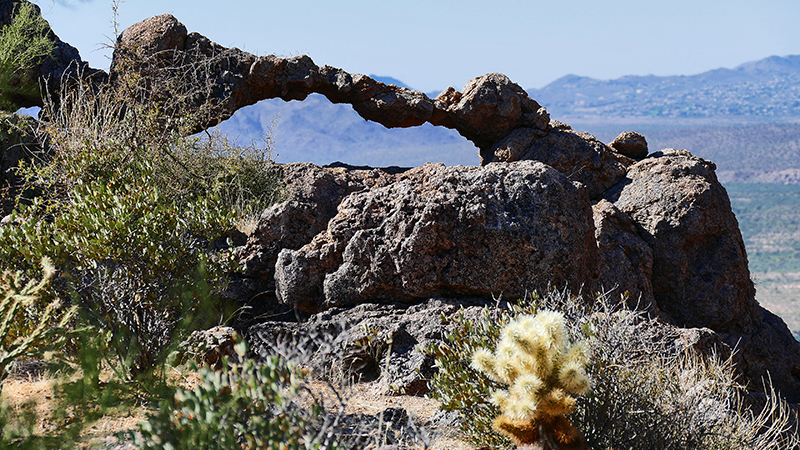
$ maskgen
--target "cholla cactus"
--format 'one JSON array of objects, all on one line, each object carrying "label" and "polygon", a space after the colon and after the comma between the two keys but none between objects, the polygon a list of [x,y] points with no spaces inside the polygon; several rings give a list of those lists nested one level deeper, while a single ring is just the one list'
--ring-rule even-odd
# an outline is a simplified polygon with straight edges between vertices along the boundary
[{"label": "cholla cactus", "polygon": [[589,356],[589,348],[584,342],[570,343],[562,314],[551,311],[542,311],[534,316],[524,315],[513,320],[502,330],[497,348],[494,353],[486,349],[477,350],[473,355],[472,367],[500,383],[507,385],[508,389],[494,391],[491,400],[503,412],[494,422],[494,428],[515,440],[517,445],[540,444],[545,448],[554,444],[561,449],[587,449],[584,437],[569,421],[565,416],[574,410],[576,401],[574,396],[584,394],[589,390],[591,383],[584,369]]},{"label": "cholla cactus", "polygon": [[[68,338],[81,330],[69,330],[69,325],[78,312],[76,306],[62,312],[59,301],[50,302],[36,318],[37,323],[21,330],[13,330],[15,325],[19,326],[24,310],[33,307],[54,276],[55,270],[49,259],[43,258],[42,265],[44,274],[41,280],[23,283],[21,272],[14,273],[4,272],[0,274],[0,382],[4,380],[8,375],[8,368],[15,359],[43,356],[47,351],[56,349],[64,344]],[[0,393],[3,385],[0,383]]]}]

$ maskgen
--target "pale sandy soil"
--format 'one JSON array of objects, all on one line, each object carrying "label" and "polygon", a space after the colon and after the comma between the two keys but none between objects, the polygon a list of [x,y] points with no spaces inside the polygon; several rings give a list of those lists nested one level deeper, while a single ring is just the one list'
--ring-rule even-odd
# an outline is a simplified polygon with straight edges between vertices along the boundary
[{"label": "pale sandy soil", "polygon": [[[314,396],[323,403],[329,412],[335,414],[375,416],[388,408],[403,408],[419,430],[425,430],[426,439],[419,437],[420,431],[413,430],[405,433],[418,437],[401,438],[400,442],[415,448],[425,448],[425,440],[431,450],[467,450],[473,447],[461,440],[457,429],[451,428],[444,429],[433,427],[431,422],[438,411],[438,402],[424,397],[383,395],[378,385],[363,383],[336,388],[336,395],[329,384],[321,382],[311,382],[309,387]],[[40,378],[29,377],[21,379],[8,379],[3,383],[2,398],[6,405],[19,409],[24,402],[34,402],[37,414],[40,418],[36,428],[36,433],[46,433],[53,430],[54,425],[48,418],[53,408],[53,380],[46,377]],[[115,445],[116,439],[111,437],[122,431],[136,429],[136,425],[143,419],[147,411],[143,409],[126,412],[117,416],[103,418],[85,431],[85,448],[104,448],[125,449],[134,448]],[[198,381],[194,373],[182,373],[177,375],[183,387],[190,388]],[[375,429],[363,429],[364,435],[381,436]],[[398,433],[397,429],[388,431]]]}]

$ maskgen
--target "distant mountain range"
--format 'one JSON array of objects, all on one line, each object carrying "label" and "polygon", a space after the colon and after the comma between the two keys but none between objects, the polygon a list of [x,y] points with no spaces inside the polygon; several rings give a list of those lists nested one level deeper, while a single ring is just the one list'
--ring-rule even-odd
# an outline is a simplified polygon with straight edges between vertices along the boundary
[{"label": "distant mountain range", "polygon": [[771,118],[800,117],[800,56],[773,57],[743,64],[733,69],[718,69],[696,75],[686,76],[627,76],[613,80],[600,80],[572,75],[565,76],[541,89],[528,91],[530,95],[547,108],[553,117],[587,117],[610,116],[621,118],[709,118],[758,116]]},{"label": "distant mountain range", "polygon": [[[627,76],[613,80],[600,80],[572,75],[565,76],[542,88],[529,90],[531,96],[548,109],[551,117],[572,125],[574,129],[594,133],[602,142],[610,142],[620,131],[633,130],[646,135],[652,151],[667,147],[687,148],[695,154],[718,161],[719,170],[731,181],[777,180],[788,183],[800,177],[768,175],[774,172],[800,168],[800,56],[773,57],[747,63],[732,69],[718,69],[691,76]],[[246,142],[268,132],[274,123],[273,135],[279,162],[308,161],[323,164],[339,161],[357,165],[385,166],[389,165],[412,166],[431,161],[449,164],[478,164],[478,150],[454,131],[428,125],[406,129],[387,129],[378,124],[366,121],[356,114],[349,105],[334,105],[319,95],[312,95],[303,102],[268,100],[238,111],[232,118],[220,125],[219,129]],[[396,78],[373,76],[377,80],[401,86],[406,86]]]}]

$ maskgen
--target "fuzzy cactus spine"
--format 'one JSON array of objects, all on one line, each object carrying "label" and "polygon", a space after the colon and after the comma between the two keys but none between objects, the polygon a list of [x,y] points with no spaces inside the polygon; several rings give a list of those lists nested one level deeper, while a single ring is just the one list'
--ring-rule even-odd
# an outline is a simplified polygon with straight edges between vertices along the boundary
[{"label": "fuzzy cactus spine", "polygon": [[584,394],[591,388],[591,382],[585,369],[589,356],[589,348],[584,342],[570,343],[563,315],[554,311],[541,311],[534,316],[528,315],[519,316],[504,327],[495,351],[480,349],[473,354],[472,367],[509,388],[493,392],[491,400],[503,413],[494,421],[494,428],[511,437],[518,445],[537,444],[544,442],[555,442],[560,448],[581,449],[587,448],[584,437],[565,417],[575,409],[576,396]]}]

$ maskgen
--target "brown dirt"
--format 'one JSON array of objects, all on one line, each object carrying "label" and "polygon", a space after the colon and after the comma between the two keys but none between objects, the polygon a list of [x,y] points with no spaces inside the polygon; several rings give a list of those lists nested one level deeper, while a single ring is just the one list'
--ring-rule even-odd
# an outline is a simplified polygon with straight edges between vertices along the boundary
[{"label": "brown dirt", "polygon": [[[361,383],[336,388],[337,396],[329,384],[319,381],[313,381],[309,386],[311,392],[330,412],[348,414],[360,414],[374,416],[389,408],[404,408],[416,425],[428,429],[439,407],[438,401],[428,398],[402,395],[386,395],[382,393],[381,386],[375,384]],[[54,379],[45,377],[10,378],[4,381],[1,400],[19,411],[26,402],[34,402],[37,415],[40,419],[35,430],[37,434],[53,431],[54,425],[49,419],[54,409],[53,394]],[[97,444],[114,444],[117,440],[113,436],[119,432],[136,429],[136,425],[143,419],[147,412],[144,408],[103,418],[84,431],[86,447]],[[461,440],[457,429],[436,430],[430,430],[431,450],[467,450],[473,448]],[[170,376],[184,388],[193,388],[199,381],[195,372],[174,372]]]}]

